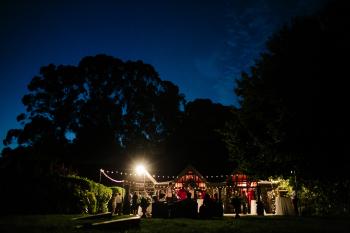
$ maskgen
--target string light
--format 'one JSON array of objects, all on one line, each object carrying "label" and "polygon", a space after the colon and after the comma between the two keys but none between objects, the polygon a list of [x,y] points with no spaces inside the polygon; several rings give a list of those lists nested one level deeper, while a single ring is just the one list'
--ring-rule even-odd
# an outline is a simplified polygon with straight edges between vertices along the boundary
[{"label": "string light", "polygon": [[110,177],[105,173],[103,169],[100,169],[100,172],[106,177],[112,181],[118,183],[122,183],[125,181],[123,180],[116,180]]},{"label": "string light", "polygon": [[[225,178],[234,177],[237,175],[235,174],[213,174],[211,175],[199,175],[198,177],[202,179],[207,178],[207,179],[210,178],[216,179],[217,178]],[[112,171],[107,170],[103,170],[105,173],[110,174],[115,174],[125,176],[137,176],[137,174],[135,173],[123,171],[118,170]],[[150,176],[154,178],[166,178],[170,179],[170,178],[174,179],[178,179],[179,177],[179,176],[172,175],[154,174]],[[246,180],[245,178],[244,180]]]}]

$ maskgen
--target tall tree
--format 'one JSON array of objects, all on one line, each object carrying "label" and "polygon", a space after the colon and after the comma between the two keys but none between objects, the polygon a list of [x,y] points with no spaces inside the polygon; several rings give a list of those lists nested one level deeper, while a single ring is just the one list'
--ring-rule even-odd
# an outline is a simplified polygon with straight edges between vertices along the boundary
[{"label": "tall tree", "polygon": [[181,124],[172,136],[167,141],[166,150],[169,155],[168,164],[171,160],[172,167],[168,168],[173,170],[174,173],[178,172],[186,166],[186,165],[191,164],[203,173],[216,175],[221,174],[225,174],[225,172],[231,172],[233,168],[230,164],[228,152],[223,141],[220,132],[225,126],[225,122],[232,118],[232,109],[233,108],[216,103],[212,103],[210,99],[197,99],[186,104],[183,120]]},{"label": "tall tree", "polygon": [[17,119],[24,127],[20,129],[10,130],[4,142],[7,147],[15,141],[18,145],[17,149],[11,151],[8,147],[3,151],[4,156],[15,153],[20,148],[27,148],[33,155],[47,158],[51,156],[50,161],[58,160],[65,162],[78,164],[82,168],[82,162],[89,167],[107,165],[111,162],[122,161],[122,155],[129,151],[146,150],[152,148],[172,133],[178,122],[184,98],[179,92],[178,87],[168,81],[162,81],[153,67],[140,61],[130,61],[124,62],[116,58],[104,55],[98,55],[93,57],[86,57],[82,59],[78,66],[59,66],[51,65],[41,68],[39,76],[34,77],[28,87],[30,93],[23,97],[23,103],[26,107],[26,113],[20,115]]},{"label": "tall tree", "polygon": [[348,77],[347,57],[350,52],[350,25],[349,6],[342,1],[335,1],[317,15],[295,19],[272,36],[267,42],[267,50],[256,62],[249,73],[243,73],[241,79],[237,81],[236,93],[241,99],[239,112],[236,120],[232,120],[231,128],[237,130],[227,131],[226,138],[232,151],[239,151],[240,153],[232,153],[242,167],[251,171],[254,169],[263,176],[274,175],[287,175],[292,170],[296,170],[298,175],[306,179],[328,180],[333,179],[343,179],[348,167],[346,161],[349,151],[346,140],[349,116],[347,108],[349,96],[347,81]]}]

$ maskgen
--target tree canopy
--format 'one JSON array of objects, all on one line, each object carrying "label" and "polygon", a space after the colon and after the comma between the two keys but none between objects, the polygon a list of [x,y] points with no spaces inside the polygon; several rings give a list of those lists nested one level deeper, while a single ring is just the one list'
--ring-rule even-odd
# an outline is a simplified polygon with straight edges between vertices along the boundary
[{"label": "tree canopy", "polygon": [[191,164],[201,172],[208,174],[225,174],[233,170],[232,164],[229,159],[229,155],[224,142],[220,130],[225,129],[225,123],[233,117],[233,108],[216,103],[214,103],[208,99],[197,99],[186,104],[182,120],[179,126],[172,136],[165,141],[164,153],[168,155],[170,161],[172,161],[174,172],[178,172],[183,169],[186,165]]},{"label": "tree canopy", "polygon": [[242,77],[237,82],[236,94],[240,97],[240,107],[236,119],[233,119],[225,133],[227,143],[232,157],[238,161],[241,168],[248,172],[255,172],[262,176],[277,175],[288,175],[292,170],[305,179],[343,179],[347,168],[346,158],[349,153],[346,140],[349,118],[347,107],[350,95],[346,84],[348,80],[347,56],[350,52],[349,35],[350,24],[349,7],[339,1],[328,5],[326,9],[315,15],[294,19],[291,23],[286,25],[273,35],[267,42],[267,51],[263,53],[248,73],[242,73]]},{"label": "tree canopy", "polygon": [[[184,99],[177,86],[170,82],[161,80],[158,74],[152,66],[139,61],[130,61],[124,62],[114,57],[103,55],[84,57],[77,66],[65,65],[56,66],[51,64],[41,68],[40,75],[34,77],[28,86],[29,93],[23,97],[22,101],[26,108],[26,112],[18,116],[17,120],[23,125],[23,129],[13,129],[9,131],[4,141],[6,147],[3,152],[4,157],[24,151],[35,157],[50,157],[49,160],[70,163],[78,163],[93,164],[97,166],[107,164],[112,161],[117,162],[126,151],[133,152],[150,150],[173,132],[179,122]],[[18,144],[17,148],[13,150],[8,147],[13,143]]]}]

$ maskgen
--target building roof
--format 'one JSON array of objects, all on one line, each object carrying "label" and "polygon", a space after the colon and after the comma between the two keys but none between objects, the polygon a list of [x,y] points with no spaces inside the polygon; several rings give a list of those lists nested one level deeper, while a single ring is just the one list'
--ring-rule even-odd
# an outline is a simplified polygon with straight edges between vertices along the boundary
[{"label": "building roof", "polygon": [[208,182],[203,175],[196,170],[192,165],[187,165],[187,167],[181,171],[179,175],[178,176],[175,181],[179,180],[182,177],[186,175],[190,172],[191,172],[195,175],[196,175],[202,179],[204,183],[205,182]]}]

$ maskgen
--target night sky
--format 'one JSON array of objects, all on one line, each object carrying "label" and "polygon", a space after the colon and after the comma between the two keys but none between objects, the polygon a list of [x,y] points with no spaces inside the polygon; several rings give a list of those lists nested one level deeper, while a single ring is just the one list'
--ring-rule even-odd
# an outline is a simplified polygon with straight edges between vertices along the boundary
[{"label": "night sky", "polygon": [[27,93],[26,86],[34,75],[38,74],[40,67],[49,63],[60,64],[77,64],[83,56],[103,53],[126,60],[141,60],[154,66],[163,80],[169,80],[178,85],[188,101],[198,98],[207,98],[226,105],[237,105],[237,99],[233,94],[234,78],[239,77],[240,72],[247,69],[264,49],[264,42],[277,28],[294,16],[308,14],[318,10],[326,0],[211,0],[176,0],[168,1],[142,0],[78,1],[0,0],[0,7],[0,121],[0,139],[4,138],[8,129],[20,126],[16,122],[16,116],[24,110],[21,101],[22,96]]}]

